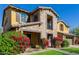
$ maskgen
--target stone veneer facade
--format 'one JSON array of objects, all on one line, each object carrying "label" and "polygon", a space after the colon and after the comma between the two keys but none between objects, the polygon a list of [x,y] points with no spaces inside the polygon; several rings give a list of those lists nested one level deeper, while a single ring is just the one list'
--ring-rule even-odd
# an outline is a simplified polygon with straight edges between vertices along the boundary
[{"label": "stone veneer facade", "polygon": [[[21,27],[19,25],[22,25],[19,22],[16,22],[16,13],[19,10],[19,12],[23,12],[26,13],[26,11],[23,10],[21,10],[17,8],[12,6],[10,6],[6,8],[5,12],[6,12],[6,16],[9,16],[10,19],[7,19],[9,23],[8,23],[10,26],[7,26],[5,27],[6,29],[5,31],[9,30],[7,28],[12,28],[12,27],[16,27],[16,31],[18,26],[18,29],[19,31],[36,32],[36,33],[40,33],[40,37],[42,39],[42,38],[47,38],[47,34],[52,34],[52,37],[54,37],[57,36],[57,34],[58,32],[65,33],[69,34],[69,27],[66,26],[63,22],[64,28],[66,28],[66,30],[63,31],[63,32],[60,31],[60,30],[58,30],[59,27],[58,27],[58,14],[52,8],[49,8],[49,7],[41,7],[37,9],[35,12],[33,11],[34,13],[33,14],[30,14],[29,18],[30,22],[28,22],[28,25],[30,25],[30,26],[27,26],[27,22],[25,26]],[[50,30],[50,29],[47,29],[47,15],[49,15],[52,16],[53,27],[52,25],[53,29]],[[38,21],[37,22],[32,22],[34,18],[34,15],[38,15]],[[4,16],[4,19],[2,24],[4,29],[5,18],[7,18]],[[29,12],[27,12],[27,14],[29,14]],[[11,12],[8,14],[8,12]],[[31,26],[30,23],[32,23]],[[8,12],[6,12],[7,10]],[[7,14],[8,14],[8,15]],[[62,22],[61,22],[62,23]],[[17,25],[17,26],[16,26]]]}]

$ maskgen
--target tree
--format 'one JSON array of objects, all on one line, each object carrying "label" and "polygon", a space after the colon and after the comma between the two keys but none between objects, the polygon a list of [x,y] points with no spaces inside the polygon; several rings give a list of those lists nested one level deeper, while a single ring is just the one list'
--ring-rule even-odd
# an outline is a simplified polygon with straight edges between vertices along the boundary
[{"label": "tree", "polygon": [[0,28],[0,35],[2,32],[2,28]]},{"label": "tree", "polygon": [[70,32],[73,34],[79,36],[79,27],[77,27],[75,28]]}]

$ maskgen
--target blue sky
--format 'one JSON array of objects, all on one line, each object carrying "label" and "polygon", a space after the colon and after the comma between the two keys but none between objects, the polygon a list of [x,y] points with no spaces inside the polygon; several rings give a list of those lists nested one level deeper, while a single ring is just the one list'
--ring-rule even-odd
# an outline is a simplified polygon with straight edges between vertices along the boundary
[{"label": "blue sky", "polygon": [[[26,10],[31,11],[35,9],[40,6],[44,6],[51,7],[58,13],[61,19],[67,23],[70,27],[70,29],[72,29],[79,26],[79,4],[16,4],[13,6],[15,6],[22,9]],[[2,24],[2,22],[3,12],[4,8],[8,6],[7,4],[0,4],[0,28]]]}]

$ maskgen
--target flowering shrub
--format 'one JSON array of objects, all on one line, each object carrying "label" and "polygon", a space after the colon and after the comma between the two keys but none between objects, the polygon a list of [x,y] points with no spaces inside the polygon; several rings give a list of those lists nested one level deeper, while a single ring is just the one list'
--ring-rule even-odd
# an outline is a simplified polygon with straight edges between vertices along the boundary
[{"label": "flowering shrub", "polygon": [[14,35],[13,37],[12,35],[13,40],[15,40],[18,44],[20,46],[18,46],[23,53],[27,47],[28,49],[30,46],[30,39],[28,37],[24,36],[23,37],[20,33],[18,37]]},{"label": "flowering shrub", "polygon": [[62,37],[58,36],[53,38],[55,39],[55,47],[57,48],[61,47],[61,45],[63,41]]},{"label": "flowering shrub", "polygon": [[48,39],[43,39],[43,43],[45,48],[47,48],[49,44],[49,43]]},{"label": "flowering shrub", "polygon": [[0,54],[5,54],[3,55],[7,54],[5,55],[9,54],[13,54],[11,55],[15,54],[19,54],[20,52],[24,52],[26,48],[30,47],[30,39],[24,35],[22,33],[13,31],[9,31],[9,32],[4,33],[0,35]]},{"label": "flowering shrub", "polygon": [[62,38],[61,38],[57,36],[58,37],[54,37],[55,40],[58,41],[62,41]]}]

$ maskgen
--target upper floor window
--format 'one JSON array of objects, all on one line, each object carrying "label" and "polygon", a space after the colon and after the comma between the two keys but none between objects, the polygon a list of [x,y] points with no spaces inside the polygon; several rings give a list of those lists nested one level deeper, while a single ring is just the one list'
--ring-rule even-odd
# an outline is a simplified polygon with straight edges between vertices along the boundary
[{"label": "upper floor window", "polygon": [[22,22],[25,23],[27,22],[28,16],[26,13],[22,13],[18,12],[16,14],[16,21],[22,23]]},{"label": "upper floor window", "polygon": [[48,15],[47,16],[47,29],[53,29],[53,23],[52,16]]},{"label": "upper floor window", "polygon": [[28,15],[24,13],[21,13],[21,22],[22,22],[26,23],[28,18]]},{"label": "upper floor window", "polygon": [[63,31],[64,29],[64,28],[63,24],[60,24],[60,30]]},{"label": "upper floor window", "polygon": [[36,15],[38,14],[34,15],[33,21],[36,22],[38,21],[38,15]]}]

